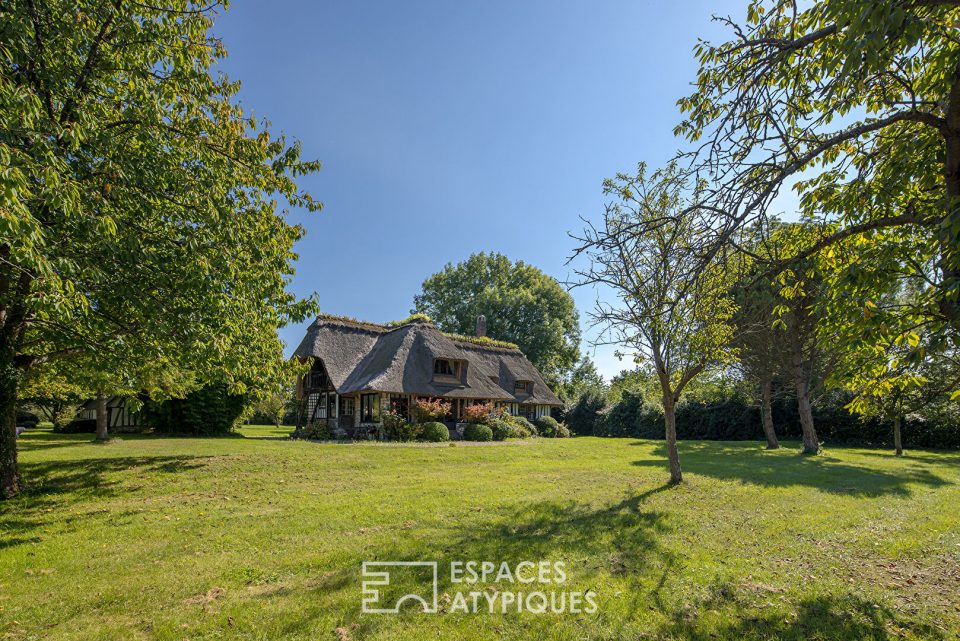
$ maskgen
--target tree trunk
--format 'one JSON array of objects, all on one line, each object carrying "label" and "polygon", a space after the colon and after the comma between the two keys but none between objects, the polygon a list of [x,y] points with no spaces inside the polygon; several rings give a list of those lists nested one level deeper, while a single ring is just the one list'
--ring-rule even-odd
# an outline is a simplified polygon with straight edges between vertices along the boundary
[{"label": "tree trunk", "polygon": [[809,398],[809,383],[802,375],[798,375],[795,382],[799,415],[801,424],[804,454],[818,454],[820,447],[815,429],[812,411],[812,407]]},{"label": "tree trunk", "polygon": [[772,417],[772,380],[769,378],[764,378],[761,383],[761,388],[762,404],[761,409],[762,423],[767,442],[767,449],[772,450],[779,449],[779,443],[776,435]]},{"label": "tree trunk", "polygon": [[0,363],[0,498],[11,498],[20,492],[20,480],[17,462],[16,424],[16,405],[18,384],[20,379],[20,373],[14,364],[12,353],[8,350],[3,350],[2,359]]},{"label": "tree trunk", "polygon": [[899,412],[897,412],[894,417],[893,429],[895,452],[896,456],[902,456],[903,454],[901,426],[901,416]]},{"label": "tree trunk", "polygon": [[109,439],[108,426],[107,398],[102,391],[98,391],[96,401],[96,441],[105,441]]},{"label": "tree trunk", "polygon": [[677,445],[676,419],[675,414],[675,404],[673,400],[670,396],[665,394],[663,399],[665,424],[665,438],[669,464],[670,476],[670,481],[673,485],[682,481],[682,474]]},{"label": "tree trunk", "polygon": [[957,65],[953,74],[945,111],[944,154],[944,172],[947,200],[947,209],[944,220],[939,226],[938,239],[942,248],[938,266],[942,272],[939,306],[942,314],[950,320],[955,330],[960,324],[960,301],[955,287],[960,277],[960,268],[955,236],[956,222],[960,217],[960,65]]}]

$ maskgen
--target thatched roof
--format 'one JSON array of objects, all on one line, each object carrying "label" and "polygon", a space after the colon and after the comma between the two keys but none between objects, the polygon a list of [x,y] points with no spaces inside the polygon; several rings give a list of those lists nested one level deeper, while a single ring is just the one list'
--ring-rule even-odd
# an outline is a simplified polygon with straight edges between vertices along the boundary
[{"label": "thatched roof", "polygon": [[[380,325],[336,317],[320,316],[309,328],[305,337],[294,354],[297,358],[321,358],[334,388],[341,394],[371,391],[439,397],[480,399],[552,405],[562,404],[546,384],[536,369],[515,346],[494,341],[444,334],[424,318],[416,317],[397,325]],[[458,384],[434,381],[433,366],[435,358],[467,362],[465,380]],[[514,396],[514,385],[517,380],[533,382],[532,394]]]}]

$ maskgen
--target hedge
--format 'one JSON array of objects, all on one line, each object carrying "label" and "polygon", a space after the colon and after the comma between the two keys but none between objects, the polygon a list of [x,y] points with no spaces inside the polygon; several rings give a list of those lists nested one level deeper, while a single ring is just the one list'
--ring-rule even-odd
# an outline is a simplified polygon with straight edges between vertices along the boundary
[{"label": "hedge", "polygon": [[[678,438],[693,440],[764,440],[759,407],[741,398],[734,397],[714,402],[682,401],[676,412]],[[844,408],[851,398],[842,394],[829,394],[814,403],[814,421],[820,441],[827,443],[893,447],[892,423],[874,418],[865,420]],[[592,434],[598,436],[661,439],[665,436],[662,412],[636,392],[625,391],[620,402],[600,413],[594,421]],[[902,422],[903,446],[948,449],[960,448],[960,426],[945,421],[941,423],[909,417]],[[795,399],[783,395],[772,403],[773,419],[778,438],[800,439],[801,429]],[[575,428],[576,434],[584,433]]]}]

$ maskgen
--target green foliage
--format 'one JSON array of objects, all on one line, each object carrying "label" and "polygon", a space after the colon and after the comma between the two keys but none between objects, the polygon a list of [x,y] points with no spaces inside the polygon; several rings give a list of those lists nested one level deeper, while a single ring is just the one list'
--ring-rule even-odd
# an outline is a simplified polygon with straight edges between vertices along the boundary
[{"label": "green foliage", "polygon": [[487,423],[491,429],[492,437],[494,441],[502,441],[512,437],[517,437],[517,431],[513,425],[510,422],[503,418],[496,418]]},{"label": "green foliage", "polygon": [[556,431],[555,438],[569,438],[573,435],[570,430],[566,425],[561,423],[558,426]]},{"label": "green foliage", "polygon": [[629,436],[647,438],[662,438],[664,434],[664,421],[662,411],[656,404],[646,402],[642,393],[630,390],[624,390],[619,400],[611,406],[604,416],[604,420],[596,425],[594,435],[599,436]]},{"label": "green foliage", "polygon": [[[878,351],[877,358],[856,358],[863,368],[845,373],[860,379],[849,388],[860,394],[864,411],[877,400],[872,390],[886,387],[894,394],[914,387],[927,353],[955,352],[960,321],[960,162],[960,130],[955,125],[960,108],[960,77],[956,72],[956,4],[951,2],[860,2],[853,0],[805,3],[759,0],[748,3],[746,21],[722,20],[730,28],[728,41],[699,43],[695,49],[700,65],[694,93],[678,102],[686,117],[675,130],[707,153],[687,158],[696,169],[709,168],[713,187],[708,199],[716,226],[727,229],[723,251],[742,244],[742,232],[767,228],[768,214],[782,190],[792,187],[800,201],[799,214],[809,230],[782,248],[771,266],[771,275],[803,280],[806,265],[816,264],[823,285],[817,311],[824,315],[820,330],[842,352]],[[880,352],[901,340],[907,345],[898,358],[885,358]],[[803,295],[803,288],[784,283],[793,294]]]},{"label": "green foliage", "polygon": [[[286,290],[297,257],[292,248],[304,233],[277,211],[278,204],[317,210],[321,207],[296,181],[320,168],[318,162],[301,159],[300,146],[270,132],[265,121],[245,112],[236,97],[240,86],[224,74],[225,49],[211,29],[219,5],[201,6],[182,0],[159,3],[42,0],[13,0],[0,11],[0,222],[0,316],[6,319],[0,357],[0,404],[12,403],[18,379],[30,366],[67,355],[84,364],[83,373],[104,383],[103,388],[143,388],[161,372],[188,372],[199,381],[225,381],[239,394],[252,385],[280,384],[288,370],[277,328],[303,320],[315,310],[315,300],[301,300]],[[3,456],[0,468],[0,493],[16,492],[13,459]],[[0,451],[14,446],[4,426]]]},{"label": "green foliage", "polygon": [[604,394],[608,391],[604,380],[597,370],[595,364],[589,356],[583,356],[578,363],[555,387],[555,392],[559,399],[567,404],[572,404],[581,396],[588,391]]},{"label": "green foliage", "polygon": [[449,430],[443,423],[437,422],[428,422],[419,426],[419,439],[428,442],[442,442],[449,441],[450,437]]},{"label": "green foliage", "polygon": [[536,419],[534,423],[540,436],[551,438],[556,437],[559,428],[559,424],[553,417],[545,416]]},{"label": "green foliage", "polygon": [[389,328],[399,327],[416,322],[432,323],[431,319],[427,314],[414,313],[403,319],[389,322],[385,326]]},{"label": "green foliage", "polygon": [[518,438],[527,438],[539,436],[539,430],[528,420],[522,416],[511,416],[507,419],[513,429],[513,437]]},{"label": "green foliage", "polygon": [[572,432],[578,435],[592,435],[598,430],[604,419],[603,413],[606,407],[606,398],[596,391],[588,391],[579,398],[574,405],[565,412],[564,421]]},{"label": "green foliage", "polygon": [[646,165],[640,162],[634,175],[622,173],[604,182],[604,194],[610,198],[601,225],[588,226],[578,239],[577,256],[587,259],[588,265],[578,270],[580,284],[605,284],[618,297],[620,304],[599,303],[592,320],[603,329],[605,337],[636,352],[638,361],[663,373],[662,387],[667,385],[671,395],[680,395],[687,384],[708,366],[728,362],[732,355],[729,345],[732,334],[731,319],[736,308],[731,293],[736,265],[703,262],[697,253],[699,240],[708,230],[696,210],[705,190],[701,183],[693,183],[675,162],[648,175]]},{"label": "green foliage", "polygon": [[395,411],[391,410],[382,416],[382,422],[385,439],[394,441],[405,442],[416,440],[420,436],[422,425],[408,423],[402,415]]},{"label": "green foliage", "polygon": [[141,410],[144,423],[161,433],[172,433],[202,436],[214,436],[228,434],[235,428],[245,409],[246,402],[244,396],[231,393],[227,384],[210,384],[192,392],[182,399],[170,399],[162,401],[147,401]]},{"label": "green foliage", "polygon": [[292,396],[285,392],[274,392],[265,396],[255,403],[251,409],[256,420],[261,419],[269,419],[269,423],[279,426],[290,413],[293,402]]},{"label": "green foliage", "polygon": [[307,425],[297,431],[294,437],[312,440],[320,440],[324,441],[332,439],[332,435],[330,427],[324,422],[315,422]]},{"label": "green foliage", "polygon": [[558,282],[538,269],[521,261],[512,262],[503,255],[495,253],[485,254],[474,254],[459,265],[447,264],[443,270],[424,281],[422,291],[414,300],[415,311],[428,314],[441,330],[461,335],[462,339],[473,340],[478,316],[486,316],[488,336],[515,344],[545,376],[556,377],[570,369],[579,357],[580,330],[577,312],[572,298]]},{"label": "green foliage", "polygon": [[485,442],[493,440],[493,434],[491,429],[489,426],[480,424],[468,424],[464,429],[463,438],[467,441]]}]

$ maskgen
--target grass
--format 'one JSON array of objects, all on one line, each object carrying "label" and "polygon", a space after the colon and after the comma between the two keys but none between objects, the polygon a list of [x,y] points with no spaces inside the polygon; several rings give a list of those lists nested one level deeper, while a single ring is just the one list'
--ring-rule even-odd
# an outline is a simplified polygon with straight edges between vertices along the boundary
[{"label": "grass", "polygon": [[[39,429],[21,437],[21,463],[28,489],[20,498],[0,504],[0,639],[332,639],[704,639],[957,639],[960,611],[960,454],[916,451],[899,460],[886,451],[834,447],[818,457],[798,457],[796,444],[771,453],[754,443],[686,442],[680,447],[686,482],[670,488],[658,442],[584,438],[472,447],[313,444],[280,439],[290,428],[244,427],[245,438],[197,439],[126,437],[98,446],[86,435],[58,435]],[[361,614],[360,566],[363,560],[417,560],[564,561],[568,577],[561,589],[595,593],[596,614],[425,614],[409,609],[398,615]],[[441,572],[441,594],[462,589]]]}]

